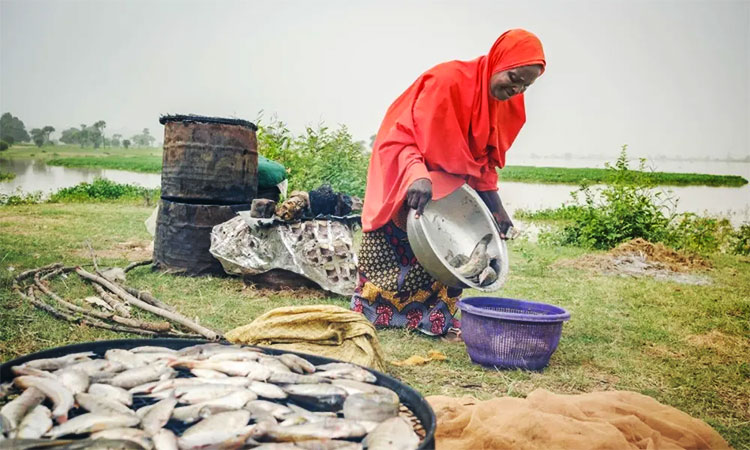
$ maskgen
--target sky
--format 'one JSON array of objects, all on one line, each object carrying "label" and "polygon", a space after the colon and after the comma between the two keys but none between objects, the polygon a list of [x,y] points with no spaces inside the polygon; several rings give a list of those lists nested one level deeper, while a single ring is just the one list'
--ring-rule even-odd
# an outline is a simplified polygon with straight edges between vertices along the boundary
[{"label": "sky", "polygon": [[466,1],[252,0],[0,0],[0,110],[20,117],[28,128],[52,125],[58,130],[103,119],[108,123],[105,133],[134,134],[146,126],[160,139],[164,131],[157,118],[168,113],[194,113],[266,121],[275,115],[297,133],[322,122],[329,126],[346,125],[355,138],[369,142],[389,105],[424,71],[443,61],[472,59],[488,52],[495,39],[508,28],[524,28],[538,35],[546,48],[547,71],[526,93],[527,123],[507,157],[512,165],[513,155],[616,155],[623,144],[628,144],[631,154],[652,157],[744,157],[750,154],[750,1],[636,1]]}]

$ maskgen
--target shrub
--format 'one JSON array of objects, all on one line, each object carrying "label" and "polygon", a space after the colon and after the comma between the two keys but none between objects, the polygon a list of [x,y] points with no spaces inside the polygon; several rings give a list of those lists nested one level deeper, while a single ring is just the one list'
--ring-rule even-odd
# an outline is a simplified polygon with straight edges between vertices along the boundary
[{"label": "shrub", "polygon": [[363,196],[365,187],[369,157],[363,142],[354,142],[345,125],[333,130],[321,125],[316,129],[308,127],[302,135],[294,136],[283,122],[273,119],[269,124],[259,126],[258,141],[259,152],[268,158],[279,162],[287,168],[290,190],[301,190],[310,191],[328,182],[335,191],[345,192],[352,195]]},{"label": "shrub", "polygon": [[19,190],[17,193],[11,194],[0,194],[0,205],[6,205],[10,206],[19,205],[27,205],[31,204],[40,203],[42,198],[42,192],[39,191],[30,193],[21,193]]},{"label": "shrub", "polygon": [[119,184],[106,179],[98,178],[91,183],[81,183],[75,186],[61,189],[50,196],[48,202],[74,202],[97,201],[123,199],[131,199],[133,200],[144,199],[148,204],[158,196],[158,190],[127,184]]},{"label": "shrub", "polygon": [[750,255],[750,223],[745,223],[740,226],[732,235],[730,239],[731,245],[731,250],[735,253],[743,255]]},{"label": "shrub", "polygon": [[0,140],[0,151],[4,151],[8,149],[10,147],[9,143],[3,140]]}]

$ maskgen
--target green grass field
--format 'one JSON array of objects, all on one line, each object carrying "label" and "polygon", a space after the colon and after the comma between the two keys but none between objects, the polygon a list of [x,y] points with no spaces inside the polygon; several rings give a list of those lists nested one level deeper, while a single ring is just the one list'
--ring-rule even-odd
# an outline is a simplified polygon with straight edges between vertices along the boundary
[{"label": "green grass field", "polygon": [[[505,166],[499,173],[500,180],[517,182],[532,183],[565,184],[577,185],[585,181],[589,184],[605,184],[611,180],[611,172],[605,169],[589,168],[568,168],[524,166]],[[641,172],[632,170],[633,178],[643,178],[657,185],[686,186],[690,185],[738,187],[749,183],[746,179],[740,176],[730,175],[717,175],[686,173],[656,172]]]},{"label": "green grass field", "polygon": [[[540,373],[488,370],[472,364],[462,344],[450,344],[402,330],[378,331],[388,362],[436,349],[445,353],[449,360],[416,367],[388,366],[388,371],[425,394],[472,395],[481,398],[506,395],[522,396],[539,387],[565,394],[603,390],[630,390],[644,393],[708,422],[738,449],[750,447],[750,374],[750,258],[718,255],[711,258],[715,267],[709,274],[714,284],[707,286],[690,286],[648,280],[605,276],[582,270],[552,266],[556,260],[581,256],[587,251],[569,247],[546,247],[526,242],[511,243],[511,274],[505,288],[498,295],[535,300],[564,306],[573,316],[564,327],[562,339],[549,367]],[[20,271],[59,261],[68,265],[91,263],[84,242],[89,240],[100,258],[100,265],[121,265],[145,255],[133,254],[123,242],[146,244],[151,240],[143,224],[153,209],[139,204],[119,203],[44,204],[0,208],[0,359],[5,360],[30,352],[71,343],[130,336],[61,322],[27,304],[11,292],[11,281]],[[189,317],[198,317],[202,324],[225,331],[248,323],[264,312],[280,306],[325,303],[348,307],[347,298],[311,294],[300,295],[281,294],[247,288],[236,278],[185,278],[152,272],[144,266],[129,273],[128,285],[147,289]],[[73,276],[55,283],[54,289],[70,300],[91,294]]]},{"label": "green grass field", "polygon": [[[98,149],[61,145],[38,148],[34,146],[15,146],[0,154],[0,158],[32,158],[44,160],[47,164],[68,167],[114,169],[151,173],[160,173],[162,165],[162,148],[112,148]],[[578,185],[583,182],[591,184],[600,184],[609,182],[611,173],[605,169],[587,168],[569,168],[522,166],[509,165],[499,171],[500,180],[529,183],[567,184]],[[749,183],[746,179],[740,176],[660,172],[645,172],[631,171],[635,175],[644,175],[647,180],[659,185],[686,186],[690,185],[739,187]]]}]

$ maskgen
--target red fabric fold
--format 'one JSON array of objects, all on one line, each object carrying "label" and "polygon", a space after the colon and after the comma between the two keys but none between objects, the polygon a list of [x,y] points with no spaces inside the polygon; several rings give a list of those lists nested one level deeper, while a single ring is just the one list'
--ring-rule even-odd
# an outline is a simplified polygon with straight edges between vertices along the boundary
[{"label": "red fabric fold", "polygon": [[497,168],[505,166],[505,155],[525,122],[524,94],[516,95],[505,101],[498,101],[491,96],[489,86],[491,76],[498,72],[526,65],[538,64],[545,67],[542,45],[536,36],[524,30],[517,29],[506,32],[497,39],[488,55],[469,61],[451,61],[434,67],[423,74],[390,106],[382,123],[374,144],[369,168],[362,220],[364,232],[380,228],[392,219],[404,202],[408,188],[416,179],[427,178],[433,182],[433,199],[437,200],[449,194],[466,182],[478,191],[497,190]]}]

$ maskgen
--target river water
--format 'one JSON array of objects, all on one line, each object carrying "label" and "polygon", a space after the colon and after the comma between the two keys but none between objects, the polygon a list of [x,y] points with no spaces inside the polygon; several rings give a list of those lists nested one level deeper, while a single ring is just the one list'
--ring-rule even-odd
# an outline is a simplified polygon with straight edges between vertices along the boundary
[{"label": "river water", "polygon": [[[47,165],[38,160],[14,160],[0,159],[0,170],[13,172],[17,175],[12,181],[0,182],[0,194],[41,191],[45,194],[83,182],[91,182],[98,176],[120,183],[128,183],[150,188],[160,187],[160,175],[137,173],[118,170],[78,168],[67,168]],[[660,188],[678,199],[676,211],[725,216],[736,225],[750,220],[750,183],[738,188],[693,186]],[[501,182],[499,186],[501,197],[510,214],[519,208],[531,210],[556,207],[570,200],[570,192],[578,188],[572,185],[559,185]],[[655,161],[648,165],[655,170],[670,172],[682,172],[730,175],[741,175],[750,180],[750,163],[671,161]],[[528,159],[514,158],[509,156],[508,164],[556,167],[603,167],[605,160],[589,159]]]}]

